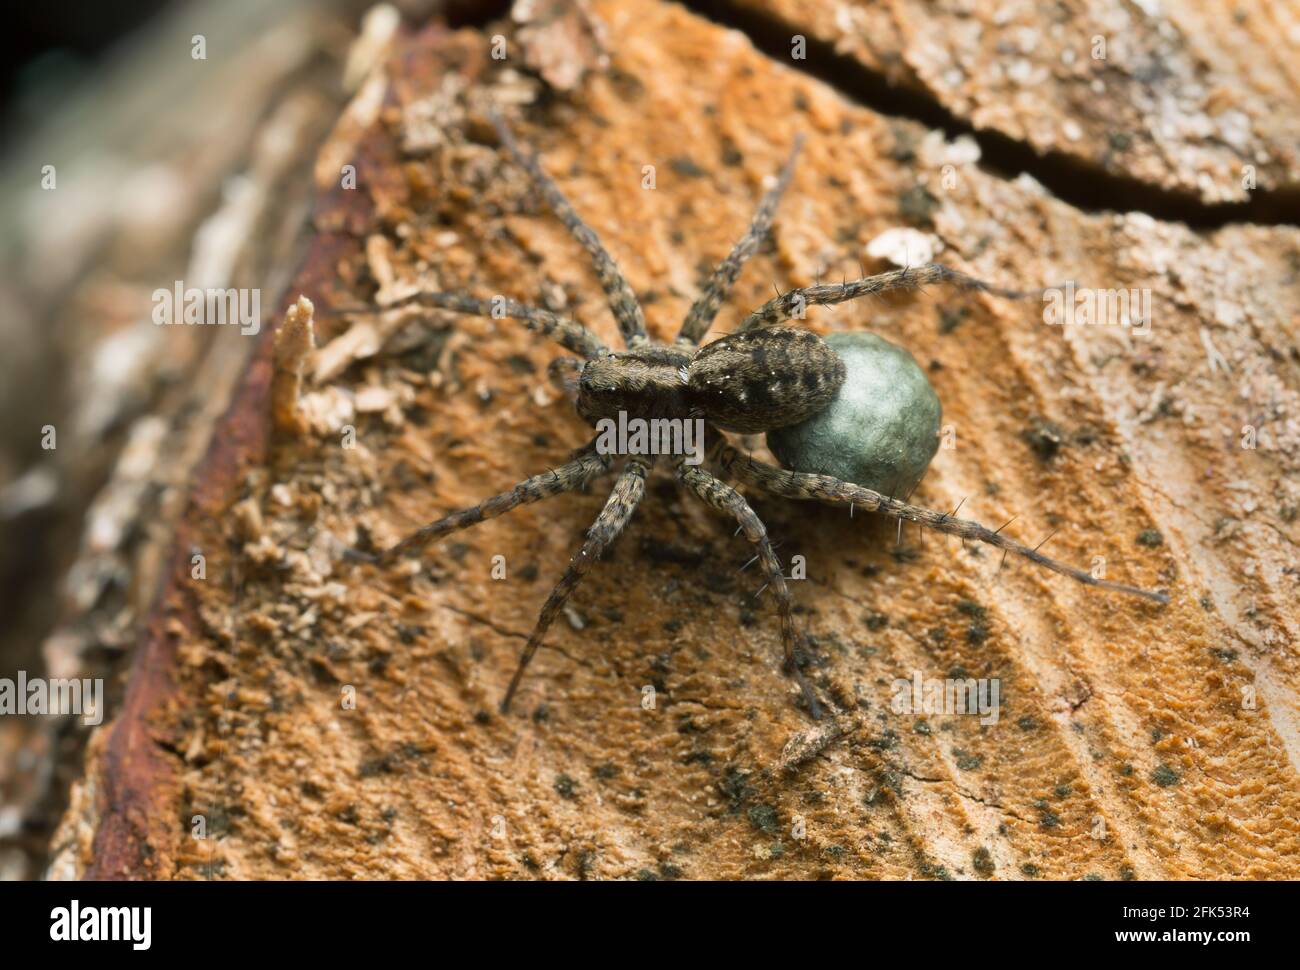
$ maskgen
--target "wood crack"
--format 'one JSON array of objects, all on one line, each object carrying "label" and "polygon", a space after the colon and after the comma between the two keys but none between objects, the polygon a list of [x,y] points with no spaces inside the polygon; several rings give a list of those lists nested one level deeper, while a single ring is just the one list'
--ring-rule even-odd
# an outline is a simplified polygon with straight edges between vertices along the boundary
[{"label": "wood crack", "polygon": [[1042,152],[999,131],[978,128],[949,110],[925,90],[893,84],[887,77],[811,35],[806,36],[807,58],[791,61],[790,40],[802,27],[730,0],[683,0],[685,6],[696,14],[746,35],[756,48],[774,60],[830,85],[851,101],[883,116],[906,119],[943,132],[948,139],[963,135],[973,138],[981,149],[981,167],[1009,179],[1026,172],[1060,200],[1085,213],[1116,211],[1140,212],[1162,221],[1181,223],[1195,231],[1211,231],[1236,223],[1263,225],[1300,225],[1300,188],[1255,189],[1247,202],[1204,203],[1194,194],[1104,170],[1081,159],[1056,151]]}]

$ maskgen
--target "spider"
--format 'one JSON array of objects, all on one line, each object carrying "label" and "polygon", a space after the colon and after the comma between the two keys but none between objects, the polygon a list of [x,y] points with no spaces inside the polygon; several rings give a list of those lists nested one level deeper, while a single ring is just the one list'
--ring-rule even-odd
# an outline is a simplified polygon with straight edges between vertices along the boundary
[{"label": "spider", "polygon": [[[744,485],[781,497],[859,507],[948,534],[986,543],[1087,584],[1164,603],[1167,595],[1107,580],[1058,561],[974,521],[927,509],[850,482],[762,463],[734,448],[721,432],[755,434],[801,422],[829,406],[845,379],[845,366],[834,351],[812,331],[783,326],[810,305],[831,305],[889,291],[942,283],[1017,299],[1036,293],[998,288],[940,264],[895,270],[846,282],[797,288],[778,295],[745,317],[736,332],[699,346],[741,270],[765,238],[803,145],[799,136],[773,187],[763,196],[745,234],[713,272],[670,345],[649,337],[642,308],[611,255],[532,155],[524,152],[499,116],[489,117],[503,146],[570,233],[587,250],[626,349],[613,351],[577,320],[500,297],[488,302],[455,292],[419,291],[382,306],[345,308],[350,313],[374,313],[412,304],[477,316],[511,317],[580,358],[555,360],[551,373],[584,419],[594,426],[603,419],[703,419],[706,437],[705,461]],[[512,488],[425,525],[378,555],[350,550],[356,558],[383,565],[443,537],[534,502],[577,490],[620,468],[608,499],[541,611],[499,707],[506,714],[525,672],[557,614],[591,567],[622,532],[641,503],[656,455],[601,453],[594,438],[560,466],[521,481]],[[793,616],[792,595],[764,525],[742,493],[703,465],[674,454],[670,460],[680,485],[714,510],[733,518],[753,547],[780,614],[785,672],[797,681],[812,718],[820,718],[820,702],[796,660],[800,636]]]}]

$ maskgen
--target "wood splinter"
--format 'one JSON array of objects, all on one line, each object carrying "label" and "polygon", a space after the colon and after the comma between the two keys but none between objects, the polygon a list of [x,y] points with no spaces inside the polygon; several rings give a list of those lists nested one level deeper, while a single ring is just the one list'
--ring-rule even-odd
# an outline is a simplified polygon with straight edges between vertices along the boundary
[{"label": "wood splinter", "polygon": [[307,422],[299,406],[305,362],[315,347],[313,318],[314,310],[312,302],[300,294],[297,301],[286,310],[284,321],[275,333],[273,349],[273,374],[271,390],[272,421],[277,434],[298,435],[307,431]]}]

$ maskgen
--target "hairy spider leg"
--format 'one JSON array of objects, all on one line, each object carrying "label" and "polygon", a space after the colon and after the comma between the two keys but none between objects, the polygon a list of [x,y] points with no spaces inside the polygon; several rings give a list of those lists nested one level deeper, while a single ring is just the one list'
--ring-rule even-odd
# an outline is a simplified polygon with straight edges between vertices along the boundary
[{"label": "hairy spider leg", "polygon": [[452,292],[418,291],[383,305],[346,306],[335,308],[337,312],[351,314],[375,314],[414,305],[425,306],[464,314],[495,318],[503,317],[519,320],[526,328],[555,341],[568,350],[586,359],[590,359],[608,354],[608,349],[593,333],[577,321],[544,309],[522,304],[504,297],[497,297],[492,300],[482,300],[464,294]]},{"label": "hairy spider leg", "polygon": [[748,540],[755,545],[767,582],[775,592],[781,622],[785,671],[797,680],[813,719],[821,719],[820,706],[809,683],[798,666],[795,650],[798,638],[793,612],[793,599],[762,521],[739,492],[702,468],[679,461],[676,468],[678,480],[714,510],[733,516]]},{"label": "hairy spider leg", "polygon": [[411,533],[399,542],[375,556],[352,551],[352,557],[387,565],[403,554],[423,548],[429,542],[504,514],[518,507],[578,489],[609,471],[614,457],[594,452],[593,443],[582,454],[555,469],[526,479],[509,490],[493,496],[474,506],[458,510]]},{"label": "hairy spider leg", "polygon": [[741,481],[782,497],[803,500],[814,500],[855,505],[902,520],[913,521],[942,533],[980,541],[1013,553],[1084,584],[1144,598],[1163,604],[1168,603],[1168,595],[1094,577],[1090,573],[1052,559],[1002,534],[973,521],[907,504],[869,489],[828,476],[790,471],[758,461],[743,455],[730,445],[722,444],[715,450],[716,459],[725,471]]},{"label": "hairy spider leg", "polygon": [[631,347],[647,342],[648,338],[642,310],[632,290],[615,261],[604,247],[595,231],[583,221],[552,179],[546,174],[535,156],[527,154],[522,150],[500,116],[493,112],[490,117],[501,141],[516,163],[528,173],[535,187],[570,233],[588,251],[600,285],[606,294],[609,306],[615,317],[626,346]]},{"label": "hairy spider leg", "polygon": [[644,495],[646,474],[650,466],[650,460],[632,456],[623,470],[601,512],[589,530],[583,545],[543,605],[534,629],[522,652],[516,669],[500,705],[501,713],[506,713],[525,672],[555,617],[592,565],[618,536],[631,518]]},{"label": "hairy spider leg", "polygon": [[802,314],[803,309],[810,305],[832,305],[866,296],[902,289],[914,289],[933,283],[951,283],[962,289],[985,292],[1012,299],[1040,296],[1047,290],[1011,290],[992,285],[964,273],[936,263],[931,263],[923,266],[900,269],[840,284],[823,284],[791,290],[772,299],[748,315],[736,330],[740,331],[777,325]]},{"label": "hairy spider leg", "polygon": [[757,249],[770,229],[777,207],[791,179],[803,142],[802,136],[798,136],[774,187],[763,196],[746,233],[736,244],[732,251],[715,269],[708,282],[689,310],[676,339],[679,345],[696,346],[707,332],[745,263]]}]

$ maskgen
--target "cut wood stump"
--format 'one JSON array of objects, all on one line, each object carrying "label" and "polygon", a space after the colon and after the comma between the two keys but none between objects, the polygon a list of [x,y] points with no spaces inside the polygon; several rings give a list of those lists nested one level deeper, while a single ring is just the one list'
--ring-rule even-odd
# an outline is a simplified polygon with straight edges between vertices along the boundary
[{"label": "cut wood stump", "polygon": [[[1295,878],[1300,875],[1300,556],[1300,231],[1258,220],[1205,229],[1139,212],[1088,211],[1053,196],[1035,179],[986,170],[978,143],[867,106],[802,61],[760,53],[744,34],[673,3],[612,0],[591,5],[601,30],[574,49],[603,52],[567,92],[526,69],[516,47],[495,61],[491,38],[511,26],[405,28],[349,106],[319,155],[314,240],[280,307],[311,300],[316,342],[298,399],[301,433],[271,434],[272,337],[264,337],[197,476],[175,547],[175,567],[142,636],[125,708],[95,741],[63,833],[63,871],[110,878]],[[424,311],[353,317],[338,308],[395,299],[421,286],[514,298],[576,315],[613,347],[618,333],[586,257],[498,146],[485,111],[495,103],[629,276],[655,335],[671,339],[710,267],[727,254],[799,133],[806,147],[768,242],[745,270],[712,332],[722,335],[777,290],[888,268],[867,250],[886,232],[908,228],[941,261],[1008,288],[1056,284],[1150,293],[1150,313],[1107,325],[1048,325],[1042,304],[937,290],[809,311],[805,325],[821,333],[867,328],[909,348],[927,369],[944,407],[945,443],[912,501],[998,524],[1032,544],[1050,534],[1053,557],[1171,595],[1167,607],[1105,594],[987,550],[845,510],[753,497],[784,562],[802,555],[808,578],[791,582],[812,655],[808,673],[839,719],[813,724],[781,669],[780,625],[742,537],[657,471],[634,523],[573,597],[504,717],[496,709],[540,607],[605,500],[601,487],[516,510],[390,568],[345,561],[343,547],[384,548],[416,527],[559,463],[591,434],[546,374],[558,351],[511,322]],[[1000,27],[979,3],[962,22],[984,25],[984,41],[964,49],[957,24],[894,4],[908,72],[926,83],[942,62],[913,53],[921,43],[963,50],[965,96],[944,97],[944,110],[962,117],[986,90],[1000,131],[1034,145],[1053,88],[1038,89],[1040,110],[1004,94],[1009,63],[991,41]],[[1073,143],[1080,164],[1210,200],[1196,155],[1138,164],[1099,155],[1105,118],[1140,115],[1158,143],[1166,130],[1103,69],[1104,89]],[[916,679],[999,684],[996,718],[911,707]],[[842,18],[819,3],[754,4],[833,43]],[[1221,95],[1282,124],[1271,102],[1246,85]],[[1266,170],[1276,192],[1295,185],[1295,160],[1281,155]],[[1279,66],[1271,97],[1295,107],[1296,78]],[[1161,74],[1140,87],[1159,100],[1179,78]],[[191,578],[193,549],[206,556],[206,579]],[[1276,147],[1267,129],[1242,157]]]}]

